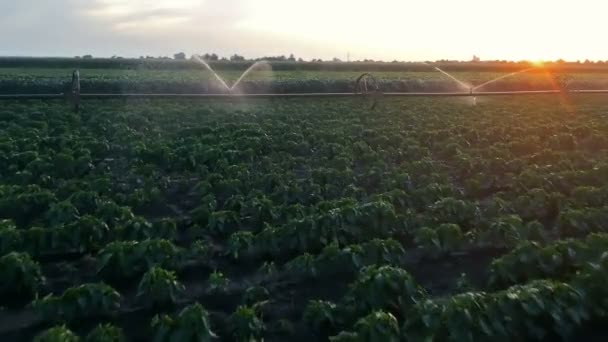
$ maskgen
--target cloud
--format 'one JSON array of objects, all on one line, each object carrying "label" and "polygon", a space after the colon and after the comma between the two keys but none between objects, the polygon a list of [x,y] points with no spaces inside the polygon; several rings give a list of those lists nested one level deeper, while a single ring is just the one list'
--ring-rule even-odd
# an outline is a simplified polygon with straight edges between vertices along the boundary
[{"label": "cloud", "polygon": [[569,59],[606,58],[608,48],[593,39],[584,39],[608,30],[604,16],[606,4],[593,0],[579,0],[575,6],[550,0],[511,0],[507,6],[497,0],[463,0],[459,1],[435,0],[422,1],[406,0],[309,0],[302,2],[281,0],[0,0],[0,55],[39,55],[64,56],[88,54],[108,56],[170,55],[181,50],[187,53],[214,52],[224,55],[236,53],[252,56],[293,53],[304,58],[345,56],[348,50],[355,58],[413,59],[468,58],[474,54],[487,58],[549,58],[558,56]]},{"label": "cloud", "polygon": [[147,55],[169,55],[180,50],[193,52],[214,51],[219,53],[238,52],[239,41],[252,39],[252,35],[238,31],[237,25],[246,16],[246,9],[250,0],[200,1],[188,0],[155,1],[143,0],[57,0],[45,2],[34,0],[0,2],[0,32],[9,33],[0,35],[0,55],[40,55],[63,56],[87,54],[106,56],[116,54],[130,56]]},{"label": "cloud", "polygon": [[132,1],[116,0],[112,1],[104,0],[97,0],[93,5],[81,11],[82,15],[87,17],[91,20],[110,24],[113,28],[121,30],[128,28],[135,30],[144,30],[152,28],[167,28],[172,24],[188,21],[192,17],[192,13],[197,10],[200,4],[190,1],[177,0],[165,3],[156,1],[155,2],[138,0]]}]

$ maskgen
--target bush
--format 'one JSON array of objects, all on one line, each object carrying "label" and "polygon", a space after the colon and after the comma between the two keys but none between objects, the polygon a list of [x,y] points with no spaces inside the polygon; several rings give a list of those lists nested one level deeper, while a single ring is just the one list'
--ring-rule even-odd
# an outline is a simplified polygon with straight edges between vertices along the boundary
[{"label": "bush", "polygon": [[11,297],[24,298],[30,298],[34,296],[44,281],[39,264],[35,261],[26,253],[12,252],[0,258],[0,273],[2,276],[2,281],[0,284],[0,297],[7,298]]},{"label": "bush", "polygon": [[239,306],[233,314],[229,318],[232,334],[236,341],[254,341],[262,339],[262,334],[265,328],[263,321],[258,315],[255,308],[247,306]]},{"label": "bush", "polygon": [[50,294],[42,299],[34,301],[33,306],[44,320],[51,321],[65,320],[69,322],[77,319],[81,319],[86,317],[105,316],[110,315],[119,308],[121,296],[118,292],[111,287],[103,283],[85,284],[67,289],[61,296],[55,296]]},{"label": "bush", "polygon": [[144,274],[139,284],[137,296],[142,302],[150,303],[155,307],[161,307],[175,304],[177,300],[177,296],[185,290],[184,286],[178,281],[174,272],[168,271],[159,267],[154,267]]},{"label": "bush", "polygon": [[138,276],[142,274],[151,267],[155,266],[159,266],[170,269],[177,268],[184,253],[182,249],[176,246],[168,240],[158,239],[139,241],[116,241],[109,244],[98,253],[97,260],[97,267],[98,271],[105,279],[112,280],[121,280],[125,278],[130,278]]},{"label": "bush", "polygon": [[126,339],[123,332],[121,328],[116,327],[111,324],[100,324],[89,332],[84,342],[122,342],[126,341]]},{"label": "bush", "polygon": [[220,293],[225,292],[228,290],[229,280],[222,272],[214,271],[210,276],[208,282],[209,280],[209,291],[215,293]]},{"label": "bush", "polygon": [[33,341],[36,342],[77,342],[81,339],[64,325],[60,326],[56,326],[46,330],[36,336]]},{"label": "bush", "polygon": [[397,320],[392,314],[381,311],[376,311],[358,320],[355,326],[355,333],[349,332],[343,332],[334,337],[330,337],[330,341],[335,342],[360,341],[379,342],[400,342],[400,332]]},{"label": "bush", "polygon": [[204,342],[211,341],[217,337],[211,329],[211,325],[208,312],[197,302],[183,309],[175,319],[167,315],[155,316],[151,322],[151,326],[154,332],[154,341],[163,342],[186,342],[197,341]]}]

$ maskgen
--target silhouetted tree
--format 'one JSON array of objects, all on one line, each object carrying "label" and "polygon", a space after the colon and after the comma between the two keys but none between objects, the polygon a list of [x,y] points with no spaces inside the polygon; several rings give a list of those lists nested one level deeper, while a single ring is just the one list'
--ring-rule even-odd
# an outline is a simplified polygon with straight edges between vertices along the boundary
[{"label": "silhouetted tree", "polygon": [[205,53],[202,57],[203,60],[208,61],[217,61],[219,60],[219,56],[218,55],[214,53],[210,54],[209,53]]},{"label": "silhouetted tree", "polygon": [[245,59],[244,57],[237,54],[235,54],[230,57],[230,61],[244,61]]},{"label": "silhouetted tree", "polygon": [[184,52],[181,52],[174,54],[174,59],[177,60],[185,60],[186,58],[186,54]]}]

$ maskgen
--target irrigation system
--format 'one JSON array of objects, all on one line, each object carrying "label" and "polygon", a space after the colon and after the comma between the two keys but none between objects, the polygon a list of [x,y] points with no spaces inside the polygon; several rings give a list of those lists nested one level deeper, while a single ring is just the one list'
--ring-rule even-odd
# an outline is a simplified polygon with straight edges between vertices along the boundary
[{"label": "irrigation system", "polygon": [[[319,98],[326,97],[357,97],[366,96],[374,93],[365,94],[353,92],[314,92],[312,93],[262,93],[240,94],[188,94],[164,93],[81,93],[78,98],[85,99],[133,98],[197,98],[208,99],[251,98],[292,98],[315,97]],[[478,92],[471,93],[467,92],[379,92],[377,96],[384,97],[467,97],[513,95],[529,95],[566,93],[575,94],[597,94],[608,93],[608,90],[541,90],[519,91],[500,91]],[[69,94],[60,93],[58,94],[6,94],[0,95],[0,99],[55,99],[70,98]]]},{"label": "irrigation system", "polygon": [[477,96],[526,95],[553,94],[565,93],[574,94],[595,94],[608,93],[608,89],[600,90],[572,90],[565,86],[561,89],[514,91],[477,91],[482,87],[508,77],[534,69],[530,68],[501,76],[476,86],[470,85],[458,79],[449,73],[437,67],[432,67],[456,82],[464,91],[448,92],[381,92],[376,78],[370,73],[366,72],[360,75],[354,82],[354,92],[322,92],[266,93],[234,93],[233,91],[245,77],[256,68],[269,63],[262,61],[256,62],[245,71],[231,87],[202,59],[194,57],[198,62],[214,75],[227,91],[223,93],[197,93],[189,94],[167,93],[80,93],[80,74],[78,69],[73,71],[70,91],[66,93],[46,94],[0,94],[0,100],[31,99],[66,99],[71,103],[75,111],[79,111],[80,99],[140,98],[182,98],[215,99],[264,98],[318,98],[341,97],[367,97],[372,99],[372,110],[377,104],[380,97],[472,97],[475,105]]}]

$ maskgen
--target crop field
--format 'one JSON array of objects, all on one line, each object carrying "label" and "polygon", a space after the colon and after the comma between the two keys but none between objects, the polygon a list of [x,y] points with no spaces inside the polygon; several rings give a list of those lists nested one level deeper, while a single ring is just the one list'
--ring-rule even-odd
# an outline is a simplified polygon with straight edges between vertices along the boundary
[{"label": "crop field", "polygon": [[191,100],[84,100],[80,113],[73,113],[63,101],[2,101],[0,115],[0,341],[78,341],[166,341],[366,341],[540,341],[605,339],[608,290],[608,99],[603,94],[484,97],[473,107],[467,99],[441,98],[385,99],[372,111],[364,99],[281,99],[217,101]]},{"label": "crop field", "polygon": [[[224,91],[211,73],[201,67],[183,70],[163,69],[152,69],[86,68],[80,69],[82,91],[92,93],[122,92],[157,93],[216,93]],[[263,66],[259,69],[253,71],[243,81],[239,90],[250,93],[278,92],[351,92],[354,88],[354,81],[361,75],[363,71],[272,70],[270,66]],[[73,68],[60,68],[0,67],[0,94],[25,93],[61,93],[70,85]],[[561,77],[572,78],[570,89],[608,89],[608,73],[592,72],[545,72],[541,70],[532,70],[503,79],[484,87],[481,91],[530,90],[548,90],[556,88],[555,79]],[[426,69],[411,71],[381,71],[372,73],[381,91],[466,91],[451,79],[425,65]],[[458,79],[473,86],[510,74],[508,71],[458,71],[450,72]],[[234,83],[246,68],[240,69],[218,70],[219,75],[230,84]]]}]

